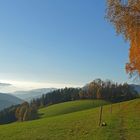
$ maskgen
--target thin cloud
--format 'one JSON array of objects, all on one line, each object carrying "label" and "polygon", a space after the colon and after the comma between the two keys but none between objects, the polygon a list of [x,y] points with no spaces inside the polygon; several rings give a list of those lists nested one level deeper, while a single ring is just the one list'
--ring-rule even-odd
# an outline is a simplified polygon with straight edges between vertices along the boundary
[{"label": "thin cloud", "polygon": [[13,85],[9,83],[0,83],[0,87],[8,87]]}]

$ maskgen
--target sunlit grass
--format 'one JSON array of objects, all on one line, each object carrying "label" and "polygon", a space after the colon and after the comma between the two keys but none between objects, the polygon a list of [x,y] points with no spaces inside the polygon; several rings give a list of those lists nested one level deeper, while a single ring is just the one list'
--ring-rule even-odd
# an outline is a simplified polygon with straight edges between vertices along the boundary
[{"label": "sunlit grass", "polygon": [[[92,101],[80,101],[64,103],[48,107],[40,110],[40,112],[44,114],[41,119],[22,123],[16,123],[5,125],[0,126],[0,140],[116,140],[123,139],[123,137],[128,140],[139,140],[139,134],[140,128],[139,130],[140,122],[139,118],[140,116],[140,99],[130,101],[121,103],[121,105],[117,104],[113,104],[112,111],[111,115],[110,109],[110,105],[105,105],[103,108],[103,120],[107,123],[106,127],[98,127],[99,119],[99,115],[100,107],[93,108],[89,107],[89,108],[84,106],[91,106]],[[77,111],[72,113],[72,107],[75,105],[76,108],[78,108],[78,103],[80,108],[82,105],[84,109],[80,109],[78,109],[82,111],[75,110]],[[68,112],[67,113],[66,108],[68,108]]]}]

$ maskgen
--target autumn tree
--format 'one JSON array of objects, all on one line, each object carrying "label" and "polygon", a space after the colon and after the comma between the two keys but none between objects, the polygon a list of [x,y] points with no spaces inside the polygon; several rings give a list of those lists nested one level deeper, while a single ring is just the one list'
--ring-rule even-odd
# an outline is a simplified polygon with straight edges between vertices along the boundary
[{"label": "autumn tree", "polygon": [[126,72],[130,74],[131,76],[136,74],[140,76],[140,0],[107,0],[107,6],[108,4],[106,15],[108,21],[112,23],[116,29],[117,34],[122,34],[126,40],[130,42],[129,58],[129,62],[126,65]]},{"label": "autumn tree", "polygon": [[32,120],[37,118],[37,109],[36,105],[32,103],[31,105],[27,102],[25,102],[21,104],[16,110],[15,115],[19,122],[20,121],[25,121]]}]

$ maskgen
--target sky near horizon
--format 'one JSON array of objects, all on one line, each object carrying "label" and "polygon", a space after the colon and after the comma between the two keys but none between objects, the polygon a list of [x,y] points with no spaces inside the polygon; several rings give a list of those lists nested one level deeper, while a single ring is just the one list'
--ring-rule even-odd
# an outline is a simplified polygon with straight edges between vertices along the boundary
[{"label": "sky near horizon", "polygon": [[8,83],[12,85],[8,86],[0,86],[0,92],[9,92],[17,90],[25,90],[34,88],[51,87],[81,86],[97,78],[106,79],[110,79],[117,82],[129,82],[129,78],[125,71],[125,63],[128,62],[128,56],[129,44],[124,41],[122,36],[117,36],[112,25],[105,20],[105,16],[106,0],[40,0],[0,0],[0,83]]}]

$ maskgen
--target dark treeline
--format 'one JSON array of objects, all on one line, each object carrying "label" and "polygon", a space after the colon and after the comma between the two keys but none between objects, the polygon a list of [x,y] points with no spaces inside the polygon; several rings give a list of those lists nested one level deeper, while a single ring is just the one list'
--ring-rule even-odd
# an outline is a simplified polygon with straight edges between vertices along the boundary
[{"label": "dark treeline", "polygon": [[0,112],[0,124],[6,124],[17,121],[26,121],[36,119],[38,116],[37,110],[37,106],[34,104],[30,104],[27,102],[25,102],[20,105],[14,105],[1,111]]},{"label": "dark treeline", "polygon": [[14,105],[16,106],[12,106],[8,108],[1,111],[0,112],[0,124],[5,124],[17,121],[17,119],[15,115],[16,110],[18,106],[19,105]]},{"label": "dark treeline", "polygon": [[109,80],[103,81],[101,79],[97,79],[92,82],[88,84],[82,88],[69,88],[59,89],[45,94],[40,98],[32,100],[31,103],[24,102],[23,104],[17,106],[13,106],[4,110],[0,112],[0,124],[8,123],[16,121],[26,121],[36,119],[38,116],[37,110],[42,107],[47,106],[58,103],[76,100],[85,99],[99,99],[106,100],[112,102],[119,102],[133,99],[138,97],[138,95],[136,91],[131,86],[126,83],[122,84],[118,84],[113,82]]},{"label": "dark treeline", "polygon": [[126,83],[122,84],[118,84],[113,82],[109,80],[103,81],[101,79],[97,79],[92,82],[88,84],[82,88],[69,88],[59,89],[52,92],[46,94],[41,97],[41,98],[33,100],[32,103],[36,104],[39,107],[47,106],[53,104],[69,101],[77,100],[82,99],[99,99],[106,100],[112,102],[118,102],[125,101],[137,98],[138,96],[137,92],[134,89],[134,88]]},{"label": "dark treeline", "polygon": [[82,90],[79,88],[66,88],[62,89],[59,89],[48,93],[41,96],[43,97],[36,99],[35,99],[31,101],[32,104],[36,104],[38,106],[36,107],[41,107],[50,105],[54,104],[59,103],[70,101],[77,100],[79,99],[79,92]]}]

